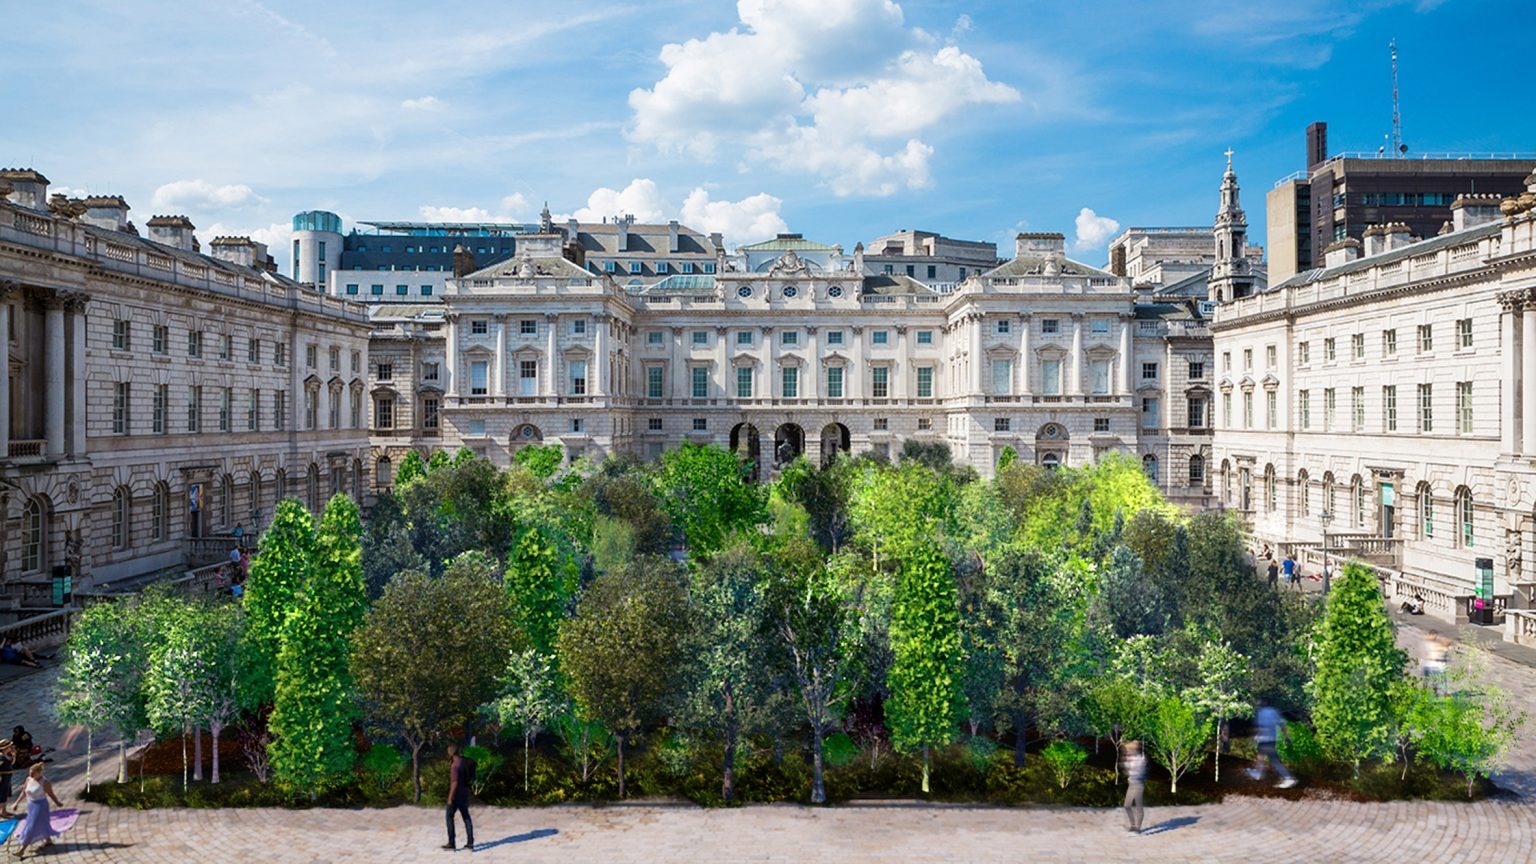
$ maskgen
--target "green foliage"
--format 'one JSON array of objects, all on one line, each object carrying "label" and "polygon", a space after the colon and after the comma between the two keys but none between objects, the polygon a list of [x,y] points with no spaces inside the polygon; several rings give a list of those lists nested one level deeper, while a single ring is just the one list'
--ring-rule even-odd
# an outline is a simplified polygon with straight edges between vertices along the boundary
[{"label": "green foliage", "polygon": [[948,533],[953,519],[955,496],[950,482],[918,463],[910,462],[895,468],[871,464],[864,466],[853,482],[849,507],[850,518],[859,539],[873,553],[875,569],[880,569],[883,559],[899,559],[918,546],[931,541],[936,533]]},{"label": "green foliage", "polygon": [[837,732],[827,737],[823,744],[823,758],[828,766],[834,768],[842,767],[854,761],[859,755],[859,747],[846,732]]},{"label": "green foliage", "polygon": [[1477,778],[1489,776],[1504,761],[1526,719],[1526,713],[1515,706],[1508,693],[1483,681],[1486,661],[1480,653],[1464,654],[1460,663],[1447,677],[1453,691],[1446,696],[1428,695],[1416,702],[1416,744],[1421,755],[1442,769],[1460,774],[1465,778],[1467,797],[1472,797]]},{"label": "green foliage", "polygon": [[1125,544],[1114,547],[1103,569],[1099,594],[1095,601],[1096,610],[1105,620],[1114,634],[1122,639],[1145,634],[1160,635],[1168,625],[1170,614],[1160,586],[1146,573],[1141,560]]},{"label": "green foliage", "polygon": [[1132,514],[1145,510],[1173,512],[1136,460],[1124,454],[1113,454],[1081,468],[1059,469],[1054,477],[1041,477],[1036,466],[1011,465],[1004,475],[1005,497],[1011,500],[1021,516],[1020,537],[1026,545],[1043,549],[1071,548],[1081,553],[1088,553],[1096,539],[1111,532],[1118,514]]},{"label": "green foliage", "polygon": [[499,558],[505,555],[516,522],[507,518],[502,486],[506,476],[487,459],[450,460],[443,451],[437,451],[429,463],[429,471],[424,477],[397,490],[415,551],[427,562],[428,572],[437,576],[447,564],[466,551],[476,551]]},{"label": "green foliage", "polygon": [[473,795],[478,796],[482,795],[486,787],[505,763],[505,756],[484,746],[476,745],[464,747],[461,755],[475,762],[476,768],[471,785],[471,791]]},{"label": "green foliage", "polygon": [[430,456],[427,463],[427,474],[434,473],[450,465],[452,460],[446,450],[436,450]]},{"label": "green foliage", "polygon": [[558,444],[524,446],[514,454],[514,461],[528,469],[533,475],[541,480],[547,480],[558,472],[564,461],[564,449]]},{"label": "green foliage", "polygon": [[[1092,731],[1097,735],[1107,738],[1116,752],[1120,751],[1123,741],[1147,738],[1150,719],[1160,699],[1156,692],[1149,693],[1145,686],[1121,675],[1105,675],[1094,679],[1086,694],[1085,707]],[[1114,775],[1117,784],[1119,763],[1116,759]]]},{"label": "green foliage", "polygon": [[[84,727],[87,733],[86,790],[91,786],[91,760],[95,733],[114,727],[124,741],[133,739],[147,723],[143,681],[149,665],[151,641],[144,630],[142,606],[125,601],[117,604],[98,604],[86,607],[73,622],[64,651],[64,659],[55,686],[55,711],[61,724]],[[119,772],[119,782],[126,780],[126,750]]]},{"label": "green foliage", "polygon": [[573,546],[558,530],[539,521],[525,526],[519,533],[509,554],[504,584],[510,598],[515,624],[531,646],[544,655],[553,655],[559,628],[576,589],[579,573]]},{"label": "green foliage", "polygon": [[660,716],[680,687],[679,674],[685,658],[684,647],[691,623],[683,579],[670,561],[643,558],[627,569],[600,575],[587,590],[575,616],[562,623],[558,642],[563,671],[569,680],[570,692],[583,715],[599,720],[614,732],[617,742],[620,797],[624,797],[624,742]]},{"label": "green foliage", "polygon": [[362,559],[364,567],[364,578],[369,597],[375,599],[382,594],[384,587],[396,573],[406,570],[425,570],[428,564],[412,543],[410,526],[400,500],[388,489],[378,495],[369,515],[369,520],[362,539]]},{"label": "green foliage", "polygon": [[599,515],[594,518],[591,551],[594,569],[599,573],[625,566],[634,559],[636,552],[636,533],[632,524],[624,520],[607,516]]},{"label": "green foliage", "polygon": [[1396,645],[1394,627],[1387,613],[1374,573],[1366,566],[1351,561],[1333,582],[1324,616],[1318,624],[1314,641],[1316,668],[1309,690],[1313,699],[1312,714],[1318,740],[1330,757],[1351,763],[1357,776],[1363,759],[1390,755],[1393,750],[1391,688],[1402,677],[1406,656]]},{"label": "green foliage", "polygon": [[1005,445],[1002,449],[999,454],[997,465],[997,471],[1000,472],[1007,470],[1015,461],[1018,457],[1017,451],[1010,445]]},{"label": "green foliage", "polygon": [[804,456],[800,456],[783,468],[773,494],[788,502],[799,505],[807,513],[812,538],[826,551],[835,552],[848,541],[850,533],[848,508],[854,471],[851,460],[843,455],[831,464],[819,470]]},{"label": "green foliage", "polygon": [[1074,774],[1087,758],[1087,752],[1076,743],[1063,740],[1055,740],[1042,751],[1041,755],[1051,767],[1056,777],[1059,787],[1063,789],[1067,788]]},{"label": "green foliage", "polygon": [[[1250,715],[1254,709],[1247,697],[1246,682],[1248,674],[1247,659],[1225,642],[1209,639],[1203,643],[1196,662],[1199,683],[1185,692],[1196,707],[1214,720],[1218,733],[1228,719]],[[1220,754],[1214,760],[1215,781],[1219,782]]]},{"label": "green foliage", "polygon": [[278,660],[285,622],[295,605],[295,597],[309,577],[316,550],[314,519],[297,499],[289,498],[278,503],[271,524],[261,537],[258,554],[252,562],[245,587],[243,603],[248,621],[249,685],[254,698],[261,703],[274,699]]},{"label": "green foliage", "polygon": [[450,728],[462,724],[497,693],[499,674],[505,666],[514,635],[502,587],[496,582],[494,565],[482,556],[466,555],[455,561],[439,579],[409,571],[396,575],[353,635],[351,665],[367,723],[371,729],[404,742],[411,751],[414,795],[420,801],[420,750]]},{"label": "green foliage", "polygon": [[1148,749],[1153,758],[1169,772],[1171,779],[1171,792],[1177,793],[1177,780],[1197,764],[1212,733],[1212,724],[1210,718],[1203,716],[1181,696],[1167,696],[1160,700],[1148,719]]},{"label": "green foliage", "polygon": [[394,479],[396,488],[403,487],[413,481],[425,476],[428,468],[419,451],[412,449],[403,457],[400,465],[396,471]]},{"label": "green foliage", "polygon": [[367,605],[360,558],[360,517],[352,498],[339,493],[328,502],[315,540],[315,554],[308,578],[296,594],[294,607],[284,621],[272,715],[268,724],[274,736],[269,748],[275,778],[281,786],[312,797],[344,784],[353,774],[356,756],[351,727],[357,713],[349,664],[351,635],[361,622]]},{"label": "green foliage", "polygon": [[1312,728],[1302,723],[1286,723],[1285,733],[1277,742],[1277,753],[1285,763],[1292,766],[1305,773],[1317,773],[1327,764],[1327,757],[1322,746]]},{"label": "green foliage", "polygon": [[672,524],[643,470],[611,458],[597,474],[588,481],[586,490],[592,501],[599,518],[605,517],[622,521],[631,528],[632,542],[631,555],[659,555],[667,552],[671,544]]},{"label": "green foliage", "polygon": [[721,548],[732,532],[760,524],[763,520],[766,501],[762,488],[749,482],[734,454],[720,447],[685,444],[662,455],[654,480],[656,491],[662,507],[681,532],[685,543],[693,555],[706,558]]},{"label": "green foliage", "polygon": [[390,795],[398,783],[406,767],[406,758],[395,748],[385,744],[375,744],[362,755],[359,764],[359,779],[368,795],[376,799],[383,799]]},{"label": "green foliage", "polygon": [[894,746],[902,751],[924,750],[923,792],[929,792],[927,749],[952,742],[962,700],[961,683],[963,675],[957,591],[948,560],[935,545],[913,548],[902,561],[890,634],[894,659],[888,678],[890,697],[884,707]]},{"label": "green foliage", "polygon": [[568,705],[560,688],[552,656],[540,653],[536,648],[529,647],[518,651],[512,651],[501,684],[501,694],[493,706],[498,719],[504,727],[519,730],[524,737],[524,790],[528,789],[529,754],[538,733]]}]

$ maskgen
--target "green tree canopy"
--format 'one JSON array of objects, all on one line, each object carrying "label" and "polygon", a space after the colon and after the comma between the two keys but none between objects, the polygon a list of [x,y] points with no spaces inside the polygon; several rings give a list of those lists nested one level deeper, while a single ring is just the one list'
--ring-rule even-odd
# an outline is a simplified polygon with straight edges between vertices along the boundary
[{"label": "green tree canopy", "polygon": [[271,524],[261,537],[258,553],[251,565],[243,596],[247,619],[247,637],[251,662],[248,667],[250,693],[260,702],[269,702],[274,698],[277,664],[286,619],[295,606],[296,594],[309,578],[315,555],[316,541],[314,520],[300,501],[289,497],[278,503]]},{"label": "green tree canopy", "polygon": [[1334,581],[1325,612],[1317,627],[1314,642],[1316,669],[1310,687],[1312,714],[1319,743],[1330,757],[1352,764],[1357,775],[1362,760],[1393,752],[1391,687],[1402,678],[1406,656],[1396,645],[1394,626],[1388,614],[1373,570],[1357,562],[1348,562]]},{"label": "green tree canopy", "polygon": [[657,496],[673,524],[678,527],[691,553],[706,558],[722,547],[732,532],[760,524],[764,519],[766,502],[762,487],[747,481],[745,474],[735,455],[720,447],[685,444],[662,455],[654,480]]}]

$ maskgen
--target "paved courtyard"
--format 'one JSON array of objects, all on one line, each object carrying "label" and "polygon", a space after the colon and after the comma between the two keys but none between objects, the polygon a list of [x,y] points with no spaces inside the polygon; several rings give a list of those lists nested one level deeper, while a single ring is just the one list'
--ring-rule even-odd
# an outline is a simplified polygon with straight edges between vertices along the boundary
[{"label": "paved courtyard", "polygon": [[[1297,801],[1235,797],[1215,806],[1151,808],[1141,837],[1124,833],[1119,810],[960,807],[895,804],[813,809],[795,806],[766,806],[716,811],[669,805],[576,806],[528,809],[475,808],[479,860],[529,862],[830,861],[1233,862],[1528,862],[1536,860],[1536,738],[1529,727],[1504,784],[1522,793],[1513,798],[1464,804],[1413,802],[1366,804],[1309,798]],[[40,860],[108,862],[261,861],[300,862],[397,862],[463,860],[469,853],[444,853],[442,815],[436,808],[401,807],[387,810],[182,810],[146,812],[86,805],[78,826]],[[25,723],[44,744],[62,740],[45,704],[51,670],[0,683],[0,727]],[[1536,707],[1536,668],[1494,656],[1492,675],[1529,706]],[[68,805],[83,784],[83,738],[59,755],[51,773]],[[1412,650],[1419,644],[1417,632],[1406,628],[1401,639]]]}]

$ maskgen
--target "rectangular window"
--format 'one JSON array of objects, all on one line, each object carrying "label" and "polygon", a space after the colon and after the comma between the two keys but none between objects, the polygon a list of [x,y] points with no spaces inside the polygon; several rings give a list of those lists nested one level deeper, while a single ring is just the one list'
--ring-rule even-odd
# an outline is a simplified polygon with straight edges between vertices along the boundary
[{"label": "rectangular window", "polygon": [[799,332],[790,330],[792,331],[783,331],[781,339],[783,345],[788,346],[797,345]]},{"label": "rectangular window", "polygon": [[840,330],[829,330],[826,335],[826,340],[828,345],[840,345],[844,344],[844,333]]},{"label": "rectangular window", "polygon": [[349,419],[350,421],[349,428],[356,429],[361,428],[362,418],[362,392],[361,388],[353,388],[350,392]]},{"label": "rectangular window", "polygon": [[692,418],[692,430],[696,432],[703,432],[708,430],[707,418]]},{"label": "rectangular window", "polygon": [[1433,396],[1431,384],[1421,384],[1417,386],[1418,400],[1419,428],[1420,432],[1433,432]]},{"label": "rectangular window", "polygon": [[753,369],[750,367],[743,366],[736,368],[736,397],[739,399],[748,399],[752,398],[753,381]]},{"label": "rectangular window", "polygon": [[221,334],[218,340],[218,359],[223,360],[229,360],[232,358],[233,348],[232,336],[228,334]]},{"label": "rectangular window", "polygon": [[628,263],[630,274],[641,274],[643,271],[643,263],[636,261]]},{"label": "rectangular window", "polygon": [[1365,425],[1364,387],[1352,387],[1351,393],[1352,430],[1358,432],[1364,431]]},{"label": "rectangular window", "polygon": [[1277,346],[1269,344],[1266,348],[1266,369],[1277,369]]},{"label": "rectangular window", "polygon": [[1090,327],[1090,333],[1098,335],[1104,335],[1109,333],[1110,329],[1110,322],[1105,319],[1092,320]]},{"label": "rectangular window", "polygon": [[840,399],[844,397],[843,390],[844,369],[841,367],[829,367],[827,371],[827,398],[834,399]]},{"label": "rectangular window", "polygon": [[871,397],[880,399],[888,398],[889,392],[889,367],[879,366],[871,368],[871,380],[872,384]]},{"label": "rectangular window", "polygon": [[1234,424],[1234,420],[1232,410],[1232,393],[1223,393],[1222,408],[1222,412],[1225,428],[1233,428]]},{"label": "rectangular window", "polygon": [[1473,338],[1472,319],[1467,318],[1457,320],[1457,333],[1458,347],[1465,349],[1473,348]]},{"label": "rectangular window", "polygon": [[793,399],[798,398],[798,368],[792,367],[787,367],[782,370],[781,376],[782,390],[782,398],[789,399]]},{"label": "rectangular window", "polygon": [[397,296],[404,296],[408,295],[409,287],[407,284],[397,284],[395,288],[395,292]]},{"label": "rectangular window", "polygon": [[167,325],[155,325],[152,329],[152,352],[156,354],[167,354],[169,341]]},{"label": "rectangular window", "polygon": [[1230,372],[1232,367],[1231,352],[1229,351],[1223,353],[1222,357],[1223,363],[1223,372]]},{"label": "rectangular window", "polygon": [[439,380],[439,364],[435,362],[428,362],[422,364],[422,380],[435,382]]},{"label": "rectangular window", "polygon": [[646,396],[650,399],[663,399],[664,369],[660,366],[647,366],[646,371]]},{"label": "rectangular window", "polygon": [[1310,349],[1309,342],[1302,341],[1297,344],[1297,357],[1299,365],[1306,365],[1310,363]]},{"label": "rectangular window", "polygon": [[872,345],[884,345],[889,343],[889,331],[883,330],[877,330],[872,332],[871,341]]},{"label": "rectangular window", "polygon": [[329,349],[329,367],[331,371],[340,371],[341,366],[340,357],[340,348],[334,346]]},{"label": "rectangular window", "polygon": [[664,334],[660,331],[653,330],[647,333],[647,344],[655,346],[664,344]]},{"label": "rectangular window", "polygon": [[1011,330],[1011,321],[1007,319],[1003,319],[996,322],[996,333],[1000,335],[1010,334]]},{"label": "rectangular window", "polygon": [[1243,349],[1243,367],[1244,371],[1251,371],[1253,366],[1253,351],[1251,348]]},{"label": "rectangular window", "polygon": [[[1147,397],[1142,400],[1142,413],[1141,424],[1143,429],[1151,430],[1160,428],[1160,406],[1159,399],[1155,397]],[[1108,421],[1106,417],[1105,422],[1105,428],[1101,430],[1097,428],[1099,422],[1095,420],[1095,431],[1108,431]]]},{"label": "rectangular window", "polygon": [[691,393],[693,399],[708,399],[709,383],[707,367],[698,366],[691,369]]},{"label": "rectangular window", "polygon": [[933,394],[933,367],[917,367],[915,371],[916,372],[917,394],[917,398],[932,398]]},{"label": "rectangular window", "polygon": [[587,366],[585,361],[571,361],[569,365],[570,381],[570,391],[572,396],[584,396],[587,392]]},{"label": "rectangular window", "polygon": [[112,349],[126,351],[131,350],[131,332],[130,328],[131,322],[125,319],[113,320],[112,343]]},{"label": "rectangular window", "polygon": [[647,430],[653,432],[658,432],[663,431],[664,424],[663,422],[663,418],[657,417],[647,418]]},{"label": "rectangular window", "polygon": [[1188,366],[1188,377],[1193,380],[1200,380],[1204,378],[1204,363],[1196,361],[1189,361]]},{"label": "rectangular window", "polygon": [[475,396],[488,395],[488,376],[489,366],[487,361],[473,361],[470,365],[470,395]]},{"label": "rectangular window", "polygon": [[1011,360],[1003,359],[994,359],[991,366],[992,374],[992,394],[997,395],[1011,395],[1013,384],[1013,368]]},{"label": "rectangular window", "polygon": [[341,391],[337,389],[330,390],[330,398],[328,402],[328,428],[333,429],[337,429],[341,428]]},{"label": "rectangular window", "polygon": [[424,284],[420,285],[419,292],[421,296],[432,296],[434,289],[432,284]]},{"label": "rectangular window", "polygon": [[1248,429],[1253,429],[1253,394],[1250,390],[1243,393],[1243,428]]},{"label": "rectangular window", "polygon": [[384,292],[384,288],[383,284],[372,284],[370,287],[370,294],[374,296],[382,296]]},{"label": "rectangular window", "polygon": [[252,364],[256,364],[260,362],[260,340],[253,336],[248,340],[248,362]]},{"label": "rectangular window", "polygon": [[287,344],[277,341],[274,345],[274,365],[278,367],[283,367],[287,365]]},{"label": "rectangular window", "polygon": [[1298,424],[1302,430],[1310,430],[1310,406],[1309,391],[1305,390],[1299,390],[1297,396],[1298,418]]},{"label": "rectangular window", "polygon": [[1473,401],[1472,394],[1473,382],[1469,381],[1457,382],[1457,414],[1460,434],[1468,435],[1473,433]]},{"label": "rectangular window", "polygon": [[1387,329],[1382,331],[1383,356],[1394,356],[1397,352],[1397,338],[1395,329]]},{"label": "rectangular window", "polygon": [[1336,392],[1334,388],[1326,388],[1324,391],[1325,411],[1324,422],[1324,431],[1333,431],[1335,428],[1336,412]]},{"label": "rectangular window", "polygon": [[318,429],[318,391],[311,389],[306,389],[305,393],[304,416],[304,428],[308,430]]},{"label": "rectangular window", "polygon": [[393,369],[393,364],[389,362],[380,362],[377,366],[377,380],[382,381],[391,381],[393,377],[392,373]]},{"label": "rectangular window", "polygon": [[202,397],[202,386],[194,386],[190,388],[187,410],[187,432],[200,432],[200,412]]},{"label": "rectangular window", "polygon": [[1363,334],[1353,334],[1351,337],[1351,353],[1352,359],[1360,360],[1365,358],[1365,346]]},{"label": "rectangular window", "polygon": [[1041,332],[1045,335],[1051,335],[1060,333],[1060,324],[1059,319],[1049,318],[1041,320]]},{"label": "rectangular window", "polygon": [[114,384],[113,433],[119,435],[127,435],[129,428],[130,406],[130,389],[131,385],[127,382],[119,382]]},{"label": "rectangular window", "polygon": [[259,427],[260,390],[251,388],[248,392],[248,399],[246,425],[247,431],[257,431]]},{"label": "rectangular window", "polygon": [[603,268],[604,272],[611,273],[617,272],[617,262],[611,260],[603,262]]},{"label": "rectangular window", "polygon": [[1266,428],[1270,430],[1276,429],[1278,425],[1278,395],[1276,391],[1271,390],[1266,392]]},{"label": "rectangular window", "polygon": [[287,406],[287,392],[280,390],[274,391],[274,430],[285,430],[287,414],[286,410]]},{"label": "rectangular window", "polygon": [[874,418],[872,427],[873,431],[888,431],[889,427],[888,422],[888,418],[881,417],[879,418]]},{"label": "rectangular window", "polygon": [[670,271],[668,262],[657,262],[656,267],[656,275],[667,275]]},{"label": "rectangular window", "polygon": [[394,400],[390,398],[379,398],[376,402],[376,427],[380,429],[393,429],[395,424],[394,417]]},{"label": "rectangular window", "polygon": [[1188,400],[1187,407],[1187,426],[1192,429],[1200,429],[1206,425],[1206,400],[1198,397],[1193,397]]},{"label": "rectangular window", "polygon": [[520,335],[537,335],[537,319],[520,319],[519,324],[519,331]]},{"label": "rectangular window", "polygon": [[[917,419],[917,429],[920,431],[931,431],[932,427],[932,422],[930,417],[922,417]],[[930,271],[934,268],[930,267]]]},{"label": "rectangular window", "polygon": [[707,346],[709,343],[709,335],[707,331],[702,330],[692,331],[691,337],[691,341],[694,346]]},{"label": "rectangular window", "polygon": [[752,332],[747,330],[743,330],[736,333],[736,344],[739,346],[751,346],[753,343]]},{"label": "rectangular window", "polygon": [[1158,376],[1158,364],[1154,362],[1143,362],[1142,367],[1141,376],[1143,380],[1156,380]]},{"label": "rectangular window", "polygon": [[1397,431],[1398,425],[1397,402],[1397,389],[1395,385],[1389,385],[1382,388],[1383,411],[1383,430],[1389,432]]},{"label": "rectangular window", "polygon": [[518,396],[529,397],[537,395],[538,369],[537,360],[519,360],[519,381]]},{"label": "rectangular window", "polygon": [[1062,361],[1058,359],[1046,359],[1041,362],[1042,387],[1043,395],[1052,396],[1060,396],[1062,391]]},{"label": "rectangular window", "polygon": [[930,330],[918,330],[916,336],[916,341],[918,345],[932,345],[934,342],[934,331]]},{"label": "rectangular window", "polygon": [[218,426],[220,432],[230,432],[232,407],[232,388],[222,388],[219,393]]},{"label": "rectangular window", "polygon": [[1011,431],[1011,418],[1002,417],[994,418],[994,432],[1007,432]]},{"label": "rectangular window", "polygon": [[1091,392],[1095,395],[1107,395],[1110,391],[1110,377],[1111,361],[1107,359],[1098,359],[1090,362]]},{"label": "rectangular window", "polygon": [[1420,353],[1427,353],[1433,351],[1433,332],[1432,325],[1428,324],[1418,326],[1417,330],[1419,350]]},{"label": "rectangular window", "polygon": [[692,274],[694,271],[694,266],[692,262],[681,262],[681,272],[685,274]]},{"label": "rectangular window", "polygon": [[1324,339],[1324,361],[1331,362],[1336,359],[1336,341],[1332,336]]},{"label": "rectangular window", "polygon": [[306,346],[305,353],[306,368],[313,369],[318,365],[318,360],[317,345],[311,344]]},{"label": "rectangular window", "polygon": [[[1095,417],[1093,420],[1093,431],[1096,433],[1108,433],[1110,430],[1110,418],[1104,417]],[[1151,399],[1154,404],[1153,415],[1155,421],[1156,412],[1155,407],[1156,399]],[[1144,418],[1146,415],[1146,409],[1144,404]],[[1148,428],[1156,428],[1155,425]]]},{"label": "rectangular window", "polygon": [[488,322],[483,319],[477,319],[470,322],[470,331],[471,335],[486,335],[488,332]]},{"label": "rectangular window", "polygon": [[195,357],[202,357],[202,339],[203,335],[202,331],[189,331],[188,336],[188,356]]},{"label": "rectangular window", "polygon": [[353,283],[347,283],[345,289],[345,293],[348,295],[358,295],[360,291],[360,288],[359,284]]}]

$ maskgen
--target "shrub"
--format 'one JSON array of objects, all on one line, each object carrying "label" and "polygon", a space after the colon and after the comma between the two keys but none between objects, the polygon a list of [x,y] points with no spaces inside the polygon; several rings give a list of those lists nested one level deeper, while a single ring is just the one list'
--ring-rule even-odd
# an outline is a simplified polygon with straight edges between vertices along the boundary
[{"label": "shrub", "polygon": [[1317,773],[1325,764],[1326,756],[1312,729],[1303,723],[1288,723],[1285,728],[1286,732],[1277,743],[1277,752],[1284,763],[1305,773]]},{"label": "shrub", "polygon": [[1057,740],[1048,745],[1042,752],[1042,756],[1051,766],[1059,788],[1064,789],[1068,786],[1076,769],[1086,760],[1087,755],[1085,750],[1075,743],[1063,740]]},{"label": "shrub", "polygon": [[656,750],[655,757],[666,774],[672,779],[677,780],[689,774],[692,763],[692,742],[687,736],[675,733],[666,737]]},{"label": "shrub", "polygon": [[505,762],[505,756],[480,745],[464,747],[462,755],[476,762],[476,769],[470,791],[477,796],[481,795],[489,781]]},{"label": "shrub", "polygon": [[837,732],[827,737],[823,743],[823,760],[831,767],[841,767],[850,763],[859,755],[859,748],[846,732]]},{"label": "shrub", "polygon": [[998,747],[997,743],[990,738],[983,736],[971,736],[965,744],[965,752],[972,766],[978,773],[985,774],[988,770]]},{"label": "shrub", "polygon": [[406,766],[406,758],[394,747],[382,744],[374,744],[361,758],[359,766],[359,778],[364,790],[371,798],[380,799],[390,796],[395,785],[402,775]]}]

